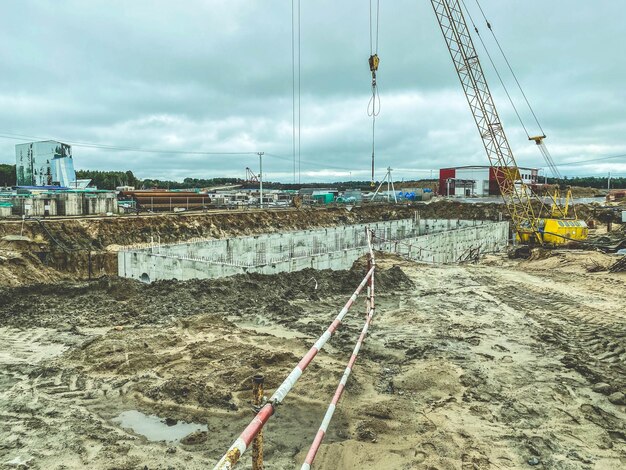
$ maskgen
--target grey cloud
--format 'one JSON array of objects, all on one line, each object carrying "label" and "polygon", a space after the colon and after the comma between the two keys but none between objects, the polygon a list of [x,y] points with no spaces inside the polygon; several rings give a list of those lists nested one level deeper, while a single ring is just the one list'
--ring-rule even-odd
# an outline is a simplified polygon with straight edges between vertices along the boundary
[{"label": "grey cloud", "polygon": [[[7,3],[0,19],[0,56],[5,72],[0,77],[0,132],[164,150],[160,154],[148,154],[75,148],[76,167],[98,169],[131,169],[143,177],[180,178],[187,176],[242,175],[246,166],[256,167],[257,157],[167,155],[168,150],[265,151],[290,158],[292,149],[291,2],[269,0],[260,2],[204,0],[172,1],[67,1],[51,2],[24,1]],[[505,2],[481,1],[545,127],[554,159],[567,162],[626,152],[623,77],[626,66],[620,59],[625,15],[619,2]],[[380,178],[387,166],[406,169],[398,177],[429,176],[429,169],[449,165],[486,163],[481,143],[428,0],[381,1],[379,81],[383,108],[377,123],[377,167]],[[369,89],[369,21],[366,2],[302,1],[302,144],[303,172],[330,170],[329,181],[340,167],[356,178],[368,177],[371,153],[371,122],[366,114]],[[509,136],[521,165],[544,166],[539,154],[527,140],[483,52],[483,64]],[[607,166],[626,173],[626,159],[563,168],[570,174],[604,172]],[[267,156],[265,173],[291,180],[291,162]],[[15,141],[1,139],[0,161],[13,162]],[[497,52],[482,22],[476,21],[495,58]],[[526,120],[531,116],[517,100]]]}]

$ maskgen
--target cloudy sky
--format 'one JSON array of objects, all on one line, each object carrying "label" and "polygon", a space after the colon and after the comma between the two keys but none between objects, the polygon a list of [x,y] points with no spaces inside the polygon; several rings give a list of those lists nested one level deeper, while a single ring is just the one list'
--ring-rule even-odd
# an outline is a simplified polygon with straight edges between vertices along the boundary
[{"label": "cloudy sky", "polygon": [[[75,0],[4,0],[0,22],[0,162],[15,163],[14,144],[39,138],[72,142],[76,168],[133,171],[140,177],[179,179],[186,177],[244,176],[246,165],[258,172],[257,150],[268,153],[263,159],[265,179],[293,182],[292,143],[292,2],[288,0]],[[562,173],[569,175],[626,175],[626,157],[608,158],[626,153],[626,62],[624,58],[626,11],[622,1],[552,0],[481,0],[483,6],[547,134],[547,144]],[[394,179],[427,178],[440,167],[486,163],[486,157],[429,0],[381,0],[379,42],[380,68],[378,79],[382,109],[377,120],[377,177],[382,178],[388,165],[394,168]],[[368,0],[301,0],[301,176],[302,181],[333,181],[345,179],[369,179],[371,151],[371,121],[367,114],[371,78],[366,60],[370,53],[369,4]],[[529,143],[480,45],[476,44],[519,166],[545,167],[539,150]],[[482,21],[479,25],[532,134],[538,133]],[[480,17],[474,0],[465,0],[476,20]],[[243,155],[207,155],[199,152],[251,152]],[[107,149],[76,145],[81,142],[116,147]]]}]

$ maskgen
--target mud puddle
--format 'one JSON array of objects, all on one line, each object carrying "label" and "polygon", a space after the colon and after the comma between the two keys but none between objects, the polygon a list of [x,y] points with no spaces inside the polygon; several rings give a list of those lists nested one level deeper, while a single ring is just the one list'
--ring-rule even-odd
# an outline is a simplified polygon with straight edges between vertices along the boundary
[{"label": "mud puddle", "polygon": [[187,436],[195,432],[208,431],[208,426],[202,424],[186,422],[168,418],[164,418],[154,415],[148,415],[136,410],[129,410],[123,412],[112,421],[125,430],[129,430],[136,434],[140,435],[153,442],[159,442],[164,441],[170,443],[177,443]]}]

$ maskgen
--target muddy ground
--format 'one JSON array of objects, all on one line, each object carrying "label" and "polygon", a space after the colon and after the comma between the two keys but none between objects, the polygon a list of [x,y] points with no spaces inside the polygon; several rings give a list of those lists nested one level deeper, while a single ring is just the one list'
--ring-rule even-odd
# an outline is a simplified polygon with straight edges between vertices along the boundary
[{"label": "muddy ground", "polygon": [[[603,254],[559,253],[522,262],[494,256],[476,265],[428,267],[381,255],[377,277],[378,312],[316,462],[316,469],[474,469],[507,468],[614,469],[626,467],[626,274],[587,273],[588,265],[610,261]],[[6,468],[61,469],[210,469],[250,420],[250,377],[262,372],[269,395],[336,315],[364,274],[362,263],[347,271],[310,271],[272,276],[257,275],[209,281],[163,282],[146,285],[124,279],[0,289],[0,467]],[[311,365],[266,427],[266,469],[298,468],[319,425],[362,326],[365,308],[361,297],[338,332]],[[118,421],[121,414],[136,411],[165,420],[173,433],[181,422],[206,426],[174,442],[151,440]]]}]

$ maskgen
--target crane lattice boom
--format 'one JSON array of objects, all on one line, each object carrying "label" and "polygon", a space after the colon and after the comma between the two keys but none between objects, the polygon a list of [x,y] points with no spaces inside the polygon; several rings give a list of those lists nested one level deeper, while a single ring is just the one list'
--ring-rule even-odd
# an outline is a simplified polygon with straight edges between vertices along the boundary
[{"label": "crane lattice boom", "polygon": [[439,24],[477,126],[491,165],[495,169],[498,185],[517,233],[523,232],[537,234],[537,222],[530,199],[520,178],[519,171],[488,86],[464,17],[459,0],[431,0]]}]

